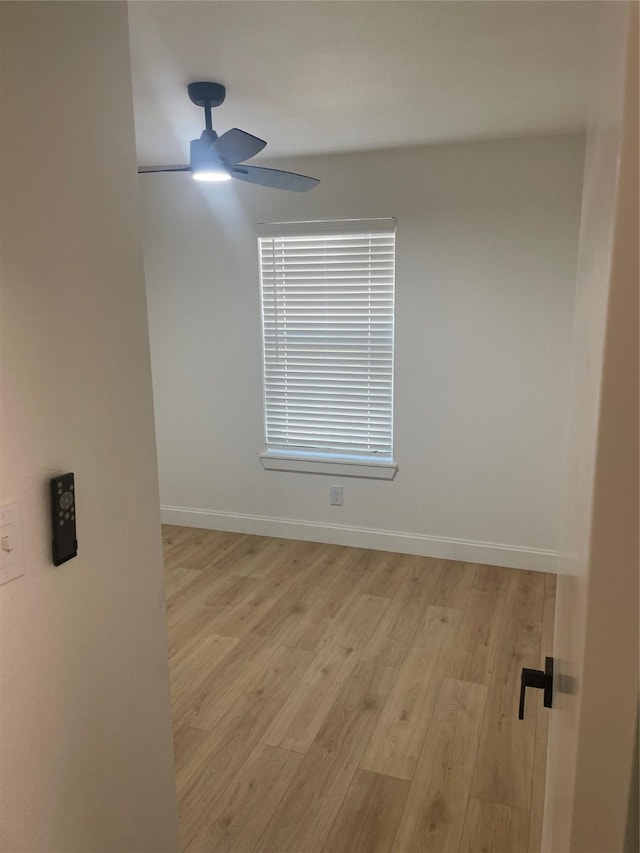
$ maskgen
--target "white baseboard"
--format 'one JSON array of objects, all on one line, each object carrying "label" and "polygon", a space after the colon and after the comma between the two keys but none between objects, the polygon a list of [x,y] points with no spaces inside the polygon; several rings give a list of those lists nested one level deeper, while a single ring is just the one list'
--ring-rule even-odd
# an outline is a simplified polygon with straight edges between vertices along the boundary
[{"label": "white baseboard", "polygon": [[300,520],[213,511],[201,509],[170,506],[161,506],[162,523],[184,526],[343,545],[468,562],[553,573],[557,572],[557,552],[543,549],[518,547],[504,544],[458,539],[451,539],[414,533],[382,530]]}]

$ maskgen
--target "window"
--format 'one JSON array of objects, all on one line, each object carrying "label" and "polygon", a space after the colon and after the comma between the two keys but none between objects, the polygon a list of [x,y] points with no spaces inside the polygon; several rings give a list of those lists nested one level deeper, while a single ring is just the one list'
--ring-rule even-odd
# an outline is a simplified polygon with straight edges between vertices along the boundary
[{"label": "window", "polygon": [[263,333],[265,429],[266,453],[261,457],[265,467],[283,470],[302,470],[392,479],[396,469],[393,459],[393,374],[395,221],[391,219],[328,222],[280,223],[260,227],[259,239]]}]

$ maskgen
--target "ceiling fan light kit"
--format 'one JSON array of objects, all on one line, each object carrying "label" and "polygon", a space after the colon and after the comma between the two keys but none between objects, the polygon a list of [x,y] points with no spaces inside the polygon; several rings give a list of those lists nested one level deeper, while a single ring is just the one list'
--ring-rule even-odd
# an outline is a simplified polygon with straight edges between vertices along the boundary
[{"label": "ceiling fan light kit", "polygon": [[224,102],[226,95],[226,88],[218,83],[202,81],[189,84],[188,93],[191,102],[205,110],[205,128],[199,139],[190,140],[190,166],[140,167],[138,173],[190,171],[195,180],[210,182],[228,181],[233,178],[268,187],[301,192],[310,190],[319,183],[318,179],[290,172],[261,167],[240,165],[261,151],[266,145],[265,141],[235,127],[220,136],[213,130],[211,110]]},{"label": "ceiling fan light kit", "polygon": [[213,144],[218,138],[214,131],[208,129],[202,132],[201,138],[190,141],[190,168],[194,179],[202,181],[217,182],[231,180],[231,173],[216,151]]}]

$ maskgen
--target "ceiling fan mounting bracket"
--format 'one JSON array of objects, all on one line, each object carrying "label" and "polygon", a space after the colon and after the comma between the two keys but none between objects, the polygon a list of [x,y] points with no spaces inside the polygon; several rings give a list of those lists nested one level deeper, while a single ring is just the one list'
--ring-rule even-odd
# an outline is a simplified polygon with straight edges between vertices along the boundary
[{"label": "ceiling fan mounting bracket", "polygon": [[220,84],[212,82],[193,82],[188,85],[188,94],[191,101],[198,106],[203,107],[216,107],[220,105],[224,102],[226,94],[226,90],[224,86]]}]

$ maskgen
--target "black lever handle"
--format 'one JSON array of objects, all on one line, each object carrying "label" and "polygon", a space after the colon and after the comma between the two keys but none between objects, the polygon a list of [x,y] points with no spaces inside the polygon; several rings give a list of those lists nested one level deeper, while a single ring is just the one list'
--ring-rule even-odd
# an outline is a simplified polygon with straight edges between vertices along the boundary
[{"label": "black lever handle", "polygon": [[524,719],[525,698],[526,688],[529,687],[544,690],[544,707],[552,708],[553,686],[553,657],[545,657],[545,671],[528,668],[523,668],[521,675],[521,683],[519,705],[519,712],[518,716],[520,720]]}]

